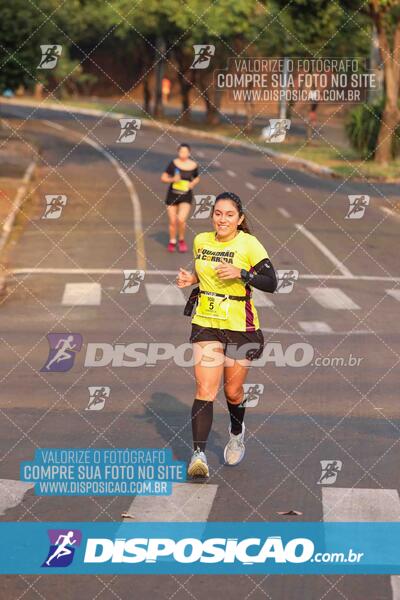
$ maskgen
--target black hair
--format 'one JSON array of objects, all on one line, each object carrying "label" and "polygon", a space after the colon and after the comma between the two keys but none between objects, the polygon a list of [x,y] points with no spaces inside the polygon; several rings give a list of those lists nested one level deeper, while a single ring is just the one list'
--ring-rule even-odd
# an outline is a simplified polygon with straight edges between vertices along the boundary
[{"label": "black hair", "polygon": [[[213,208],[213,213],[215,208],[216,203],[220,200],[226,200],[224,199],[230,200],[234,203],[238,211],[240,218],[244,213],[243,206],[240,197],[236,194],[232,192],[222,192],[216,197]],[[251,232],[245,215],[243,221],[238,225],[238,229],[250,234]]]},{"label": "black hair", "polygon": [[181,143],[180,145],[179,143],[178,149],[185,147],[190,151],[191,149],[190,145],[187,143]]}]

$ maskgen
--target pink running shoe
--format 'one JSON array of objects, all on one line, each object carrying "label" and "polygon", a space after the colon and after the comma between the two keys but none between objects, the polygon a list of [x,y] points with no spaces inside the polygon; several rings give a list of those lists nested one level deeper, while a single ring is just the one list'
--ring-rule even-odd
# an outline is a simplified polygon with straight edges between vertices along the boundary
[{"label": "pink running shoe", "polygon": [[181,252],[183,253],[188,251],[188,248],[185,241],[183,240],[179,240],[178,246],[179,252]]},{"label": "pink running shoe", "polygon": [[168,248],[168,252],[174,252],[176,247],[176,242],[169,242],[168,245],[167,250]]}]

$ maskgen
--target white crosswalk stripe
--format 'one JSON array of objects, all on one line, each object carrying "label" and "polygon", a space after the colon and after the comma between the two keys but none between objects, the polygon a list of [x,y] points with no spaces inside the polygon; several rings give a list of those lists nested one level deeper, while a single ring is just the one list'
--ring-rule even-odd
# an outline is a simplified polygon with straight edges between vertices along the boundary
[{"label": "white crosswalk stripe", "polygon": [[15,507],[21,503],[27,491],[33,488],[35,484],[7,479],[0,479],[0,515],[5,515],[6,510]]},{"label": "white crosswalk stripe", "polygon": [[397,522],[400,518],[400,502],[399,495],[396,489],[341,488],[324,486],[322,489],[322,496],[324,520],[328,521],[343,522],[376,522],[393,521]]},{"label": "white crosswalk stripe", "polygon": [[398,301],[400,301],[400,289],[388,289],[387,288],[386,293]]},{"label": "white crosswalk stripe", "polygon": [[174,285],[162,283],[146,283],[145,286],[146,292],[151,305],[163,305],[176,306],[183,305],[187,302],[182,291]]},{"label": "white crosswalk stripe", "polygon": [[360,308],[352,299],[339,288],[317,287],[308,287],[307,289],[313,299],[317,301],[322,307],[335,310],[356,310]]},{"label": "white crosswalk stripe", "polygon": [[274,306],[274,304],[270,299],[265,292],[261,292],[263,291],[253,288],[252,292],[254,304],[257,307],[270,307]]},{"label": "white crosswalk stripe", "polygon": [[[174,483],[172,486],[172,494],[168,496],[136,496],[132,502],[127,512],[135,521],[154,522],[173,522],[177,521],[194,522],[206,522],[210,512],[217,492],[218,486],[213,484],[199,485],[188,483]],[[132,522],[129,517],[123,520]]]},{"label": "white crosswalk stripe", "polygon": [[327,323],[319,321],[299,321],[299,324],[302,330],[308,333],[320,332],[323,333],[332,332],[332,329]]},{"label": "white crosswalk stripe", "polygon": [[69,306],[98,306],[101,302],[101,287],[99,283],[93,282],[95,283],[67,283],[65,286],[62,301],[62,305]]},{"label": "white crosswalk stripe", "polygon": [[[61,302],[63,306],[99,306],[110,294],[103,295],[101,284],[96,282],[86,283],[65,283]],[[190,289],[181,290],[173,283],[160,282],[162,283],[146,283],[142,285],[138,294],[138,299],[144,292],[151,305],[166,306],[184,306],[189,295]],[[308,294],[324,309],[335,310],[359,310],[360,306],[346,293],[338,287],[327,287],[307,287]],[[300,329],[308,333],[332,333],[332,327],[323,321],[305,321],[298,321]],[[253,288],[252,292],[254,303],[257,308],[270,308],[278,303],[272,300],[272,295]],[[385,289],[388,297],[400,302],[400,288]],[[175,275],[175,270],[165,274]],[[114,288],[104,288],[109,290]]]},{"label": "white crosswalk stripe", "polygon": [[[400,499],[397,489],[338,488],[334,487],[324,487],[322,490],[322,497],[324,521],[331,522],[398,522],[400,518]],[[391,576],[392,596],[393,600],[400,600],[400,576]],[[360,548],[366,547],[362,540],[352,540],[355,546],[358,544]]]}]

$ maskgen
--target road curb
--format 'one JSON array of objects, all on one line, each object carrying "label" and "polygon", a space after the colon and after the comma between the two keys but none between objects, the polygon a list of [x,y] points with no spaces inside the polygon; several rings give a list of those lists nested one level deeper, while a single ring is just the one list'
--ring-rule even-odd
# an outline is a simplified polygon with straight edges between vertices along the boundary
[{"label": "road curb", "polygon": [[[18,213],[27,196],[27,191],[33,176],[37,164],[36,160],[32,160],[28,166],[21,181],[22,182],[17,191],[9,213],[3,224],[0,236],[0,256],[7,244],[15,222]],[[0,275],[0,295],[4,295],[6,291],[7,271],[3,266]]]},{"label": "road curb", "polygon": [[[329,168],[309,160],[295,157],[291,155],[271,150],[263,146],[242,141],[226,136],[201,131],[188,127],[170,124],[159,121],[140,117],[141,122],[147,126],[163,130],[167,127],[169,130],[190,135],[201,138],[212,139],[231,146],[243,147],[255,152],[260,152],[265,155],[275,159],[284,161],[293,166],[301,167],[315,174],[327,177],[337,178],[341,178],[341,176]],[[129,118],[133,116],[123,113],[116,113],[95,109],[74,107],[67,104],[61,107],[57,104],[53,103],[42,102],[42,105],[35,102],[25,101],[18,100],[14,105],[21,105],[58,111],[63,112],[68,111],[72,113],[83,114],[89,116],[97,116],[117,120],[121,118]],[[14,102],[0,99],[1,104],[12,104]]]}]

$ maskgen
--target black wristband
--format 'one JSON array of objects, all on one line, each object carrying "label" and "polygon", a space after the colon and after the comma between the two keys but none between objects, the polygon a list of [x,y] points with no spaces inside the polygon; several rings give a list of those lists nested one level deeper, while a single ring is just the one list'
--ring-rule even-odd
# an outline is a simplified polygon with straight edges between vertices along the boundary
[{"label": "black wristband", "polygon": [[240,274],[242,281],[245,281],[243,282],[248,283],[250,279],[250,272],[245,269],[241,269]]}]

